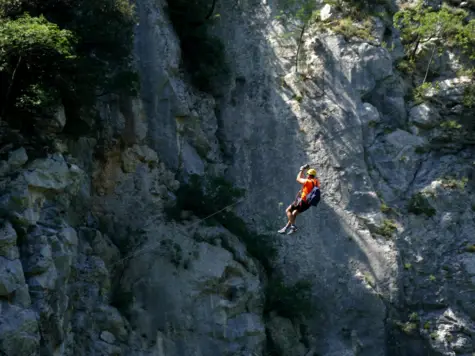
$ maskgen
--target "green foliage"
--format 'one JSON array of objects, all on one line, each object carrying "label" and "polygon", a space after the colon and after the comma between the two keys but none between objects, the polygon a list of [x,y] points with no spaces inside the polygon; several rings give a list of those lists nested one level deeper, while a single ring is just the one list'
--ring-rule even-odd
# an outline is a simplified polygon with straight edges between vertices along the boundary
[{"label": "green foliage", "polygon": [[441,84],[437,83],[426,82],[412,90],[412,96],[415,103],[415,104],[419,104],[423,102],[427,99],[427,96],[428,92],[434,89],[439,91],[439,85]]},{"label": "green foliage", "polygon": [[297,319],[311,316],[315,310],[315,308],[312,302],[312,289],[310,281],[300,280],[291,286],[287,286],[279,277],[270,281],[266,290],[266,300],[264,312],[267,313],[271,311],[277,312],[280,316],[292,319]]},{"label": "green foliage", "polygon": [[359,19],[363,16],[364,17],[370,14],[376,15],[375,11],[375,5],[388,5],[388,1],[384,0],[326,0],[325,3],[329,4],[334,6],[337,11],[341,12],[345,15],[349,15],[355,18],[355,19]]},{"label": "green foliage", "polygon": [[382,226],[377,229],[376,233],[377,233],[387,238],[393,237],[392,236],[395,231],[396,231],[397,227],[394,221],[388,219],[384,219]]},{"label": "green foliage", "polygon": [[219,38],[211,35],[209,29],[215,19],[219,18],[219,14],[214,14],[215,0],[167,0],[169,17],[179,38],[182,52],[182,61],[187,72],[190,76],[191,82],[197,89],[213,94],[219,94],[219,83],[223,83],[223,79],[227,79],[231,72],[228,64],[226,60],[225,49],[224,45]]},{"label": "green foliage", "polygon": [[347,17],[337,21],[339,22],[332,28],[335,32],[343,35],[346,39],[350,39],[353,37],[369,40],[373,40],[374,38],[372,35],[372,29],[373,23],[371,18],[367,18],[362,22],[360,23],[351,17]]},{"label": "green foliage", "polygon": [[412,312],[409,316],[409,320],[412,321],[416,322],[419,321],[419,316],[416,312]]},{"label": "green foliage", "polygon": [[466,185],[468,181],[468,177],[463,177],[459,179],[452,177],[447,176],[442,179],[442,185],[444,188],[455,189],[464,190]]},{"label": "green foliage", "polygon": [[396,65],[396,68],[403,73],[408,74],[410,74],[414,72],[416,68],[415,60],[410,58],[406,58],[398,61]]},{"label": "green foliage", "polygon": [[[75,59],[73,47],[76,40],[73,34],[66,30],[60,30],[57,25],[47,21],[43,16],[35,17],[26,14],[14,20],[0,19],[0,62],[1,94],[5,101],[0,106],[4,109],[7,100],[11,99],[16,106],[37,115],[45,114],[43,112],[60,101],[60,94],[55,85],[55,81],[51,77],[53,73],[68,65],[68,63]],[[24,75],[24,71],[28,71],[28,76]]]},{"label": "green foliage", "polygon": [[401,32],[402,43],[411,44],[415,46],[431,40],[436,40],[438,44],[451,48],[458,47],[464,50],[467,54],[471,56],[475,55],[475,50],[473,46],[475,39],[475,20],[470,20],[467,24],[465,21],[469,15],[467,11],[459,9],[453,9],[444,4],[440,10],[435,10],[431,7],[426,7],[421,0],[415,7],[408,7],[396,13],[394,17],[394,24]]},{"label": "green foliage", "polygon": [[388,204],[382,203],[380,207],[381,212],[386,213],[390,212],[391,210],[391,208],[386,205]]},{"label": "green foliage", "polygon": [[3,18],[7,16],[7,15],[16,11],[20,8],[21,2],[21,0],[0,0],[0,18]]},{"label": "green foliage", "polygon": [[98,95],[112,92],[134,94],[137,90],[137,75],[130,69],[133,41],[133,29],[135,21],[133,8],[127,0],[85,0],[81,1],[61,0],[42,1],[38,0],[1,0],[0,5],[0,51],[1,105],[2,111],[7,117],[26,118],[51,112],[60,103],[65,105],[68,120],[81,115],[82,110],[93,106]]},{"label": "green foliage", "polygon": [[424,214],[429,217],[435,216],[436,212],[436,211],[430,204],[422,192],[418,192],[412,196],[408,204],[408,212],[412,213],[417,215]]},{"label": "green foliage", "polygon": [[55,56],[62,58],[75,58],[72,54],[74,37],[70,30],[60,30],[57,25],[49,22],[43,16],[37,17],[32,17],[28,14],[25,14],[15,20],[10,20],[2,19],[0,23],[0,47],[2,50],[2,60],[6,55],[16,57],[22,56],[29,57],[39,53],[43,56],[47,56],[47,60],[55,60]]},{"label": "green foliage", "polygon": [[447,129],[450,130],[457,130],[462,128],[462,125],[460,124],[455,120],[448,120],[446,121],[445,121],[440,124],[441,128]]},{"label": "green foliage", "polygon": [[396,13],[393,19],[395,27],[401,31],[401,38],[406,50],[406,57],[403,61],[399,63],[399,68],[403,71],[411,74],[414,70],[418,56],[426,54],[422,52],[418,54],[420,46],[431,41],[440,55],[447,49],[459,50],[462,54],[467,56],[473,60],[475,59],[475,19],[469,19],[469,14],[466,10],[452,8],[445,4],[438,10],[425,5],[423,1],[419,1],[416,6],[404,8]]},{"label": "green foliage", "polygon": [[463,102],[464,105],[469,108],[475,108],[475,83],[472,83],[466,87],[464,91]]},{"label": "green foliage", "polygon": [[467,245],[465,248],[465,251],[471,253],[475,253],[475,244],[469,244],[471,245]]},{"label": "green foliage", "polygon": [[276,17],[276,19],[284,21],[293,19],[299,21],[300,25],[304,25],[308,23],[311,19],[316,18],[316,8],[317,2],[310,0],[280,0],[279,3],[280,13]]},{"label": "green foliage", "polygon": [[416,322],[412,321],[402,322],[397,320],[395,324],[401,329],[401,331],[408,335],[414,335],[414,334],[418,329],[418,325]]}]

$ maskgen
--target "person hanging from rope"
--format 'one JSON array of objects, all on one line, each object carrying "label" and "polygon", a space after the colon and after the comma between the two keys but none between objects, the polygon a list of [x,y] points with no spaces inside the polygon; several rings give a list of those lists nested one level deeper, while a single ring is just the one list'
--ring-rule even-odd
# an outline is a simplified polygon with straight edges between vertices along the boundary
[{"label": "person hanging from rope", "polygon": [[[312,206],[317,206],[320,200],[320,183],[316,176],[316,169],[308,169],[309,165],[307,164],[300,167],[299,173],[296,179],[302,186],[302,187],[297,194],[295,201],[285,210],[288,218],[288,223],[281,229],[277,232],[282,234],[286,232],[289,227],[291,228],[287,234],[291,234],[297,231],[297,227],[295,226],[295,222],[297,215],[302,213]],[[307,178],[304,177],[304,172],[307,168]]]}]

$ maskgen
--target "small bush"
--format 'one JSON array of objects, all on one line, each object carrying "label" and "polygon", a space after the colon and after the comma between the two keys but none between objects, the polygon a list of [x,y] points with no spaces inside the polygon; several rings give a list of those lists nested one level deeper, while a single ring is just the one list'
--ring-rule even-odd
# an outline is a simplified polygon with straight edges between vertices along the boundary
[{"label": "small bush", "polygon": [[412,90],[412,98],[416,104],[419,104],[427,100],[427,94],[433,89],[439,89],[439,84],[437,83],[426,82]]},{"label": "small bush", "polygon": [[414,151],[415,151],[415,153],[419,154],[423,154],[429,152],[429,149],[425,147],[421,146],[417,146]]},{"label": "small bush", "polygon": [[374,11],[375,5],[388,5],[389,2],[385,0],[336,0],[327,0],[324,2],[335,6],[336,10],[345,14],[353,16],[356,18],[361,18],[362,16],[366,16],[370,14],[377,15]]},{"label": "small bush", "polygon": [[378,228],[376,232],[381,235],[388,238],[392,237],[393,233],[396,231],[397,227],[393,220],[385,219],[383,222],[382,226],[379,228]]},{"label": "small bush", "polygon": [[315,308],[312,302],[311,282],[302,280],[297,282],[293,286],[288,286],[279,278],[270,281],[266,291],[266,300],[264,312],[267,313],[273,311],[277,312],[280,316],[291,319],[296,319],[311,316],[314,312]]},{"label": "small bush", "polygon": [[332,29],[337,33],[341,34],[348,40],[354,37],[367,40],[373,40],[374,38],[371,33],[373,25],[371,19],[366,19],[362,24],[358,24],[358,23],[355,19],[348,17],[349,18],[344,18],[338,21],[338,23]]},{"label": "small bush", "polygon": [[458,179],[454,177],[444,177],[442,181],[442,185],[444,188],[455,189],[464,190],[466,185],[468,181],[468,177],[463,177],[459,179]]},{"label": "small bush", "polygon": [[407,334],[410,335],[416,332],[417,330],[417,324],[414,322],[407,322],[405,323],[401,323],[400,326],[402,331]]},{"label": "small bush", "polygon": [[457,130],[462,128],[462,125],[455,120],[449,120],[442,122],[440,125],[441,128],[449,130]]},{"label": "small bush", "polygon": [[409,320],[412,321],[419,321],[419,316],[416,312],[412,312],[409,316]]},{"label": "small bush", "polygon": [[465,88],[464,93],[463,99],[463,103],[466,107],[470,108],[474,108],[475,106],[475,83],[473,83],[471,84]]},{"label": "small bush", "polygon": [[430,204],[427,200],[423,193],[419,192],[418,193],[413,195],[410,200],[408,204],[408,211],[416,215],[424,214],[429,217],[435,216],[436,212],[436,211]]}]

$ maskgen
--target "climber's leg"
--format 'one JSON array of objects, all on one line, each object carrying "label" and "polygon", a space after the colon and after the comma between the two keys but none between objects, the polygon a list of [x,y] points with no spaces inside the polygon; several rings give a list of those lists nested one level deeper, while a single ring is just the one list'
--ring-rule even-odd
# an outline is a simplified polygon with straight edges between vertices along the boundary
[{"label": "climber's leg", "polygon": [[294,218],[292,214],[297,208],[299,203],[299,199],[296,199],[292,204],[287,207],[286,212],[286,213],[288,220],[287,224],[281,229],[277,231],[277,232],[282,234],[285,233],[290,226],[291,226],[291,222]]},{"label": "climber's leg", "polygon": [[290,215],[289,220],[291,225],[295,225],[296,218],[299,213],[299,210],[294,210]]},{"label": "climber's leg", "polygon": [[288,233],[289,234],[291,234],[297,231],[297,227],[295,225],[296,217],[300,214],[309,209],[310,205],[303,201],[299,201],[298,205],[296,206],[295,210],[292,211],[291,216],[289,219],[290,221],[290,229]]},{"label": "climber's leg", "polygon": [[286,213],[288,220],[287,224],[281,229],[277,231],[280,233],[285,233],[287,229],[290,225],[291,224],[290,221],[292,214],[293,204],[292,204],[288,206],[286,210]]}]

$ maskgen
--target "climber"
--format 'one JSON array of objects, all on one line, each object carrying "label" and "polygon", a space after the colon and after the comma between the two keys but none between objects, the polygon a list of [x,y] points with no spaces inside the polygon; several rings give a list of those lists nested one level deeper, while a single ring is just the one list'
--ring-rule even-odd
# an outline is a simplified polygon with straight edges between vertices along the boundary
[{"label": "climber", "polygon": [[[316,169],[309,169],[309,165],[300,166],[300,170],[296,180],[302,185],[302,189],[297,194],[295,201],[285,210],[288,218],[288,223],[281,229],[277,232],[282,234],[286,232],[289,227],[291,228],[287,234],[291,234],[297,231],[297,227],[295,225],[295,221],[298,214],[302,213],[312,206],[317,206],[320,199],[320,183],[316,176]],[[307,178],[304,178],[304,170],[308,169],[307,173]]]}]

